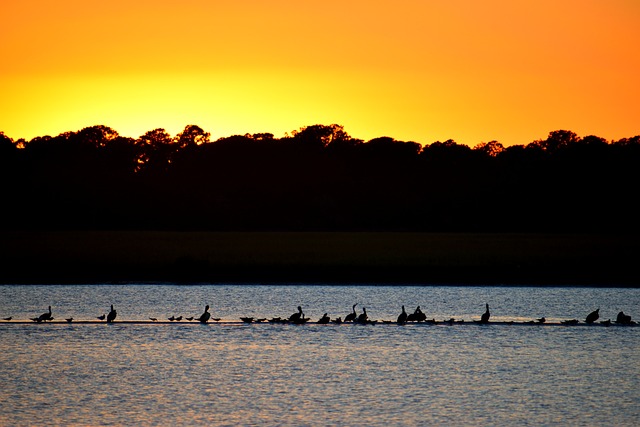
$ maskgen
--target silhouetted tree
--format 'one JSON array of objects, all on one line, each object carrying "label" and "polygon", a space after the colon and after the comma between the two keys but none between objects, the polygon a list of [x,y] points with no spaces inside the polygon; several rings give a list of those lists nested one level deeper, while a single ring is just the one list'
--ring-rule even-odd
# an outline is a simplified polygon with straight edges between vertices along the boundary
[{"label": "silhouetted tree", "polygon": [[198,126],[194,125],[187,125],[184,130],[173,139],[180,149],[191,146],[204,144],[210,142],[210,133],[205,131]]},{"label": "silhouetted tree", "polygon": [[546,140],[506,147],[494,140],[472,148],[449,140],[425,145],[381,136],[365,142],[348,135],[340,125],[312,125],[279,139],[268,133],[234,135],[211,142],[209,133],[194,125],[189,125],[173,138],[163,129],[154,129],[135,139],[123,137],[107,126],[90,126],[79,131],[15,141],[0,132],[0,186],[5,207],[0,224],[30,228],[128,228],[230,230],[408,230],[443,231],[640,232],[635,216],[635,193],[639,185],[640,135],[611,142],[593,135],[581,138],[571,131],[552,131]]}]

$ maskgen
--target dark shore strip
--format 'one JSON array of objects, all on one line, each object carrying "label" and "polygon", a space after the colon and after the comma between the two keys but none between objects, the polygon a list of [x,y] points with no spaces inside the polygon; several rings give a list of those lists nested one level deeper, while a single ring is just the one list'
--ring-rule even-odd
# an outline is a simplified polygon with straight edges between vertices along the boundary
[{"label": "dark shore strip", "polygon": [[637,261],[640,257],[640,239],[634,235],[610,234],[441,233],[389,232],[181,232],[159,231],[0,231],[0,283],[13,284],[134,283],[139,282],[206,283],[392,284],[519,285],[565,285],[615,287],[639,287],[640,283]]}]

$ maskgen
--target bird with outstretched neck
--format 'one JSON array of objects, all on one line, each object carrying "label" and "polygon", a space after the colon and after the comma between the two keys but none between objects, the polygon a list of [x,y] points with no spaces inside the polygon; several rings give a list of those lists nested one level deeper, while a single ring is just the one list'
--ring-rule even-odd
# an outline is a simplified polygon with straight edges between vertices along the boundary
[{"label": "bird with outstretched neck", "polygon": [[111,311],[108,313],[107,318],[107,323],[113,323],[113,322],[117,316],[117,311],[115,310],[113,305],[111,305]]},{"label": "bird with outstretched neck", "polygon": [[46,312],[42,314],[37,318],[37,322],[48,321],[52,320],[53,319],[52,314],[51,306],[48,307],[48,312]]},{"label": "bird with outstretched neck", "polygon": [[399,325],[403,325],[407,322],[407,318],[408,316],[405,310],[405,306],[403,304],[402,306],[402,311],[400,315],[398,316],[397,320],[397,324]]},{"label": "bird with outstretched neck", "polygon": [[486,311],[482,314],[480,323],[481,323],[485,324],[489,322],[490,316],[490,312],[488,302],[486,305]]},{"label": "bird with outstretched neck", "polygon": [[209,312],[209,305],[206,305],[205,310],[202,314],[197,320],[202,323],[207,323],[210,318],[211,314]]},{"label": "bird with outstretched neck", "polygon": [[355,308],[357,305],[357,303],[352,306],[352,312],[345,316],[344,322],[351,322],[356,320],[357,314],[355,310]]}]

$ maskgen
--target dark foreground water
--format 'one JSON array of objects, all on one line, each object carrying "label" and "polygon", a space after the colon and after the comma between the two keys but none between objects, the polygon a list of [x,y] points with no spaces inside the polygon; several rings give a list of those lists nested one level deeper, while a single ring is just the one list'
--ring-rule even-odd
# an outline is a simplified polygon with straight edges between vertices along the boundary
[{"label": "dark foreground water", "polygon": [[[96,285],[90,286],[0,286],[0,318],[13,316],[12,322],[0,322],[0,425],[167,425],[227,426],[360,425],[373,426],[424,425],[637,425],[640,415],[640,327],[483,325],[474,324],[489,302],[493,320],[520,322],[545,316],[549,322],[576,318],[583,321],[586,314],[600,306],[601,320],[614,319],[620,310],[640,319],[640,289],[590,288],[352,286]],[[300,305],[314,321],[327,312],[331,317],[346,316],[355,302],[365,307],[372,319],[395,320],[403,303],[410,312],[419,304],[429,319],[465,319],[464,325],[315,325],[233,324],[240,316],[287,317]],[[119,320],[146,320],[150,317],[198,316],[209,303],[213,316],[225,322],[203,325],[186,322],[163,324],[19,324],[14,322],[41,314],[51,304],[56,321],[72,316],[77,320],[95,320],[96,316],[107,312],[110,304],[116,305]]]}]

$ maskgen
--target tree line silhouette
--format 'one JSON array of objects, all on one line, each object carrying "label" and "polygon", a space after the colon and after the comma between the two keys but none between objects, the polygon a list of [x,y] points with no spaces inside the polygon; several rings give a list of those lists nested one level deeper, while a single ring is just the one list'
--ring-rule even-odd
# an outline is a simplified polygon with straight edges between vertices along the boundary
[{"label": "tree line silhouette", "polygon": [[15,141],[0,132],[0,173],[3,229],[97,229],[226,230],[352,230],[502,232],[638,232],[636,200],[640,181],[640,135],[611,142],[596,136],[581,137],[568,130],[551,131],[546,139],[507,147],[494,140],[471,148],[451,140],[424,145],[382,137],[366,141],[351,137],[341,125],[310,125],[278,139],[269,133],[236,135],[211,141],[209,133],[191,124],[173,138],[163,129],[152,130],[136,139],[122,136],[107,126],[92,126],[79,131]]}]

